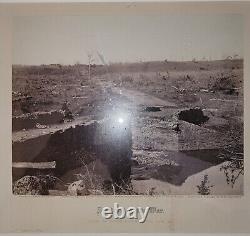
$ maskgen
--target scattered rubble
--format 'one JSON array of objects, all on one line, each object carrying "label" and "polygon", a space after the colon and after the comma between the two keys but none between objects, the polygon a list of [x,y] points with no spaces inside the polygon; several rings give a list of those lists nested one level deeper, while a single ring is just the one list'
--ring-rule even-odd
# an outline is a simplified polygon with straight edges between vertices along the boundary
[{"label": "scattered rubble", "polygon": [[71,120],[73,120],[73,115],[69,108],[68,107],[68,102],[64,102],[62,108],[63,113],[64,111],[64,118]]},{"label": "scattered rubble", "polygon": [[176,132],[181,132],[181,131],[179,123],[175,123],[171,126],[172,130],[174,130]]},{"label": "scattered rubble", "polygon": [[36,124],[36,128],[40,129],[44,129],[48,127],[46,125],[42,125],[38,123]]}]

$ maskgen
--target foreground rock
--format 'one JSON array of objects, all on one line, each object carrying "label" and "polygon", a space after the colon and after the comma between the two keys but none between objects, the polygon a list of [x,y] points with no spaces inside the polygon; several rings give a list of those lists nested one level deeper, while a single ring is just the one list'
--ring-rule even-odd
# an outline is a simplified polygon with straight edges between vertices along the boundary
[{"label": "foreground rock", "polygon": [[25,176],[22,178],[16,181],[13,185],[13,194],[22,195],[48,195],[49,192],[47,191],[52,188],[53,188],[54,184],[55,184],[56,180],[53,176],[49,176],[47,175],[45,176]]},{"label": "foreground rock", "polygon": [[73,196],[84,195],[89,195],[88,187],[86,186],[84,181],[83,180],[79,180],[75,182],[74,182],[69,185],[68,190],[69,195],[75,195]]},{"label": "foreground rock", "polygon": [[83,179],[74,182],[69,185],[67,190],[69,195],[75,196],[92,195],[102,195],[104,190],[104,182],[102,177],[101,176],[88,173],[89,174],[81,175],[79,176]]}]

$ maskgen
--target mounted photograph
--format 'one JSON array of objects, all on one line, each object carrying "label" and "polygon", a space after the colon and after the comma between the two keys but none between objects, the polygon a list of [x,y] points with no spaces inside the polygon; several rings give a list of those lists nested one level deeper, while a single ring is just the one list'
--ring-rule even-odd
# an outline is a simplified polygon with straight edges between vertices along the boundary
[{"label": "mounted photograph", "polygon": [[162,14],[131,14],[127,12],[118,16],[114,14],[104,14],[29,16],[13,16],[12,51],[12,191],[14,195],[84,196],[99,195],[133,195],[156,196],[175,195],[240,196],[244,194],[244,121],[243,117],[244,109],[243,40],[244,28],[242,15],[229,13],[213,14]]}]

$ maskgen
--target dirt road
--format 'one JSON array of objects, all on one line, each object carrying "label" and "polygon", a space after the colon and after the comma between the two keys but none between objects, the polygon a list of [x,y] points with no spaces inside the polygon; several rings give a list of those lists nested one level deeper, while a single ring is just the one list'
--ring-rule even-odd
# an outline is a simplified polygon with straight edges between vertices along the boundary
[{"label": "dirt road", "polygon": [[151,95],[146,94],[142,92],[133,90],[129,90],[127,89],[114,87],[112,90],[113,92],[122,95],[120,96],[124,96],[131,101],[136,105],[152,106],[159,107],[164,107],[175,108],[177,107],[176,104],[170,102],[156,97]]}]

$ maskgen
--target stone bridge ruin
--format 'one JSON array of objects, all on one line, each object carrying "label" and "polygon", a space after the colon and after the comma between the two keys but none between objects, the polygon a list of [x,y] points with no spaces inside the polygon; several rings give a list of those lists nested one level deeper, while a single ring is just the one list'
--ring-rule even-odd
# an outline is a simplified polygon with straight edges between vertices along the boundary
[{"label": "stone bridge ruin", "polygon": [[[54,127],[50,125],[50,128],[25,130],[14,132],[12,145],[13,181],[21,178],[27,175],[35,175],[38,173],[50,174],[59,177],[68,171],[90,163],[99,158],[103,164],[107,166],[113,182],[125,181],[129,179],[131,173],[132,139],[131,131],[129,126],[120,127],[116,127],[108,120],[95,121],[95,120],[86,122],[81,119],[77,119],[71,122],[59,124]],[[52,168],[47,168],[42,163],[52,163]],[[20,119],[16,118],[15,122],[18,122],[18,130],[21,129]],[[33,169],[23,163],[33,163]],[[39,169],[39,165],[45,167]],[[23,124],[27,124],[26,119]]]}]

